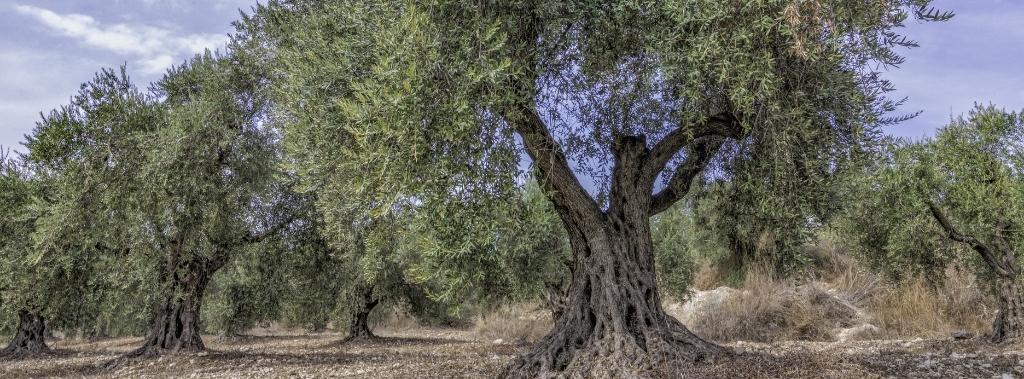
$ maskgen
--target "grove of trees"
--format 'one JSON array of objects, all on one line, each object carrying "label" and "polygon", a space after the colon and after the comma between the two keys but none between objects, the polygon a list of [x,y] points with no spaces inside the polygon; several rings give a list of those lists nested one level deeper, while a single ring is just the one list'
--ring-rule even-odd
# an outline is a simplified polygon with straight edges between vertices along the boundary
[{"label": "grove of trees", "polygon": [[341,325],[351,340],[373,338],[372,320],[393,309],[403,309],[425,323],[460,325],[472,315],[504,302],[542,300],[554,316],[554,326],[543,340],[505,366],[502,378],[655,376],[730,354],[730,349],[699,337],[663,309],[663,297],[685,298],[699,257],[716,256],[721,265],[740,274],[747,265],[762,264],[785,276],[809,265],[805,247],[821,229],[839,233],[876,269],[895,277],[958,265],[975,269],[991,287],[1000,308],[990,337],[997,342],[1023,336],[1024,297],[1017,251],[1024,243],[1024,119],[993,106],[982,106],[938,131],[934,138],[912,141],[883,137],[883,128],[914,116],[897,113],[901,101],[887,97],[894,86],[879,73],[903,63],[898,49],[916,45],[898,32],[906,21],[945,21],[953,15],[933,9],[926,0],[852,2],[836,0],[738,1],[426,1],[271,0],[243,14],[225,50],[200,54],[174,67],[144,91],[123,69],[103,69],[66,104],[44,115],[25,141],[25,154],[4,154],[0,168],[0,329],[13,337],[4,354],[42,354],[52,331],[89,338],[144,334],[145,340],[128,358],[205,350],[202,334],[241,335],[255,326],[276,321],[315,332]]}]

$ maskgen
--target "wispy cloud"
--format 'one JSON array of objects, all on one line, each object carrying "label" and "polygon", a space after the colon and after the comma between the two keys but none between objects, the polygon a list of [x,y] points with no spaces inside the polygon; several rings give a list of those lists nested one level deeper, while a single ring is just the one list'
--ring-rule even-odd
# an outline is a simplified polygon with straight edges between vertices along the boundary
[{"label": "wispy cloud", "polygon": [[182,35],[171,29],[146,25],[112,24],[104,24],[87,15],[77,14],[60,14],[50,10],[30,5],[16,5],[15,10],[34,19],[47,28],[64,36],[72,38],[90,47],[134,58],[144,73],[153,74],[162,72],[177,59],[181,59],[209,48],[220,47],[226,40],[226,36],[214,34],[188,34]]}]

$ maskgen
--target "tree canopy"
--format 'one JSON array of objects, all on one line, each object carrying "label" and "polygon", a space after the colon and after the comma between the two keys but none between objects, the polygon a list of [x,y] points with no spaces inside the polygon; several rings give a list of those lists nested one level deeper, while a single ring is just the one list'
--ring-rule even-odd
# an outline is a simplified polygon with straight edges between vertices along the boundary
[{"label": "tree canopy", "polygon": [[[535,350],[512,363],[504,373],[511,377],[568,373],[574,375],[630,375],[654,360],[699,359],[722,350],[696,337],[661,311],[655,278],[649,220],[687,195],[693,179],[701,175],[736,175],[734,161],[753,156],[761,177],[754,180],[794,194],[825,179],[833,165],[870,145],[882,125],[903,119],[890,114],[900,102],[885,97],[892,87],[876,70],[903,62],[894,49],[915,44],[895,31],[906,19],[945,20],[952,15],[934,10],[924,0],[863,3],[840,1],[612,1],[549,2],[373,1],[270,1],[240,23],[247,36],[267,41],[284,128],[305,184],[319,192],[328,225],[343,225],[344,199],[383,215],[410,204],[448,218],[453,210],[510,199],[527,161],[565,227],[573,253],[572,281],[567,291],[569,310],[561,315],[554,330]],[[498,230],[500,225],[480,223],[475,230]]]}]

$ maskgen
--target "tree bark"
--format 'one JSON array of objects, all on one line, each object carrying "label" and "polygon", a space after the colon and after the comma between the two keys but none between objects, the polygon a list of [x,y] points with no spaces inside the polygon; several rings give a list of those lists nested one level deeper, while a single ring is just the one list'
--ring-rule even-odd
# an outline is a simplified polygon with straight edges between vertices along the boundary
[{"label": "tree bark", "polygon": [[164,300],[159,303],[142,346],[127,356],[131,357],[160,355],[169,352],[196,352],[205,350],[205,346],[201,338],[200,309],[205,290],[211,276],[218,266],[205,257],[194,256],[181,263],[177,262],[178,257],[173,257],[168,260],[168,269],[165,273],[167,282],[170,287]]},{"label": "tree bark", "polygon": [[1016,277],[1007,277],[997,276],[995,280],[996,293],[999,307],[998,312],[994,321],[991,339],[995,342],[1002,342],[1011,339],[1018,339],[1024,336],[1024,301],[1020,278]]},{"label": "tree bark", "polygon": [[656,283],[653,248],[649,220],[653,212],[651,188],[640,176],[643,157],[647,151],[641,138],[625,138],[616,145],[616,164],[613,171],[610,206],[607,211],[594,215],[587,215],[588,204],[565,203],[565,198],[553,200],[567,230],[574,256],[574,266],[564,308],[553,329],[533,350],[517,358],[505,367],[500,376],[506,378],[593,377],[610,378],[659,377],[669,375],[673,368],[725,354],[727,350],[698,337],[662,309],[660,296]]},{"label": "tree bark", "polygon": [[372,339],[376,337],[372,332],[369,326],[368,320],[370,314],[379,303],[379,299],[374,299],[372,289],[366,291],[363,298],[364,302],[361,306],[352,316],[349,328],[349,334],[344,341]]},{"label": "tree bark", "polygon": [[33,355],[49,353],[51,351],[45,342],[46,327],[44,317],[32,312],[25,310],[19,311],[19,322],[16,334],[8,345],[2,352],[3,355]]}]

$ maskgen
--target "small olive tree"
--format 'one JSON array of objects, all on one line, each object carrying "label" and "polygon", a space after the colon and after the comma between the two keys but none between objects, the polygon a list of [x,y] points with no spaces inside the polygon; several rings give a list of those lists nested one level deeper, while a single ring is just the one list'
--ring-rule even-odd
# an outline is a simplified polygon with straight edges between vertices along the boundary
[{"label": "small olive tree", "polygon": [[149,355],[171,350],[196,351],[204,348],[200,335],[202,298],[211,277],[241,249],[273,237],[290,224],[293,201],[274,190],[279,159],[278,136],[263,120],[265,105],[260,92],[260,69],[235,56],[206,53],[172,69],[146,93],[137,89],[123,72],[104,71],[71,102],[38,125],[27,142],[29,160],[44,170],[53,171],[63,179],[53,188],[59,199],[97,198],[93,214],[105,215],[103,223],[88,225],[70,236],[76,241],[89,236],[100,236],[109,255],[123,258],[123,269],[137,269],[140,277],[148,277],[138,300],[153,307],[146,339],[134,355]]},{"label": "small olive tree", "polygon": [[950,264],[976,267],[981,277],[990,282],[1000,308],[991,332],[994,341],[1021,337],[1024,332],[1024,314],[1019,251],[1024,244],[1024,237],[1019,228],[1024,222],[1024,123],[1019,113],[1009,113],[991,106],[978,106],[965,117],[960,117],[938,131],[936,137],[916,142],[893,141],[870,176],[861,179],[860,188],[865,190],[858,205],[852,208],[847,228],[865,253],[878,265],[896,273],[909,271],[934,272]]}]

